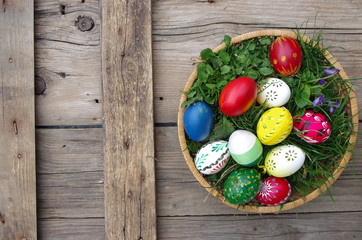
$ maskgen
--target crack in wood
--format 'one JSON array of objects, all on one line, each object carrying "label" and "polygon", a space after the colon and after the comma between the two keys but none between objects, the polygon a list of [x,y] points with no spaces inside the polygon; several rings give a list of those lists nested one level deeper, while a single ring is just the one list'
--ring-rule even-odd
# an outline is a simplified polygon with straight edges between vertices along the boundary
[{"label": "crack in wood", "polygon": [[0,220],[2,224],[5,224],[5,219],[3,215],[2,214],[1,212],[0,214]]},{"label": "crack in wood", "polygon": [[18,129],[17,122],[15,121],[13,121],[13,128],[15,135],[18,135]]},{"label": "crack in wood", "polygon": [[2,5],[3,11],[5,14],[6,10],[6,0],[2,0]]}]

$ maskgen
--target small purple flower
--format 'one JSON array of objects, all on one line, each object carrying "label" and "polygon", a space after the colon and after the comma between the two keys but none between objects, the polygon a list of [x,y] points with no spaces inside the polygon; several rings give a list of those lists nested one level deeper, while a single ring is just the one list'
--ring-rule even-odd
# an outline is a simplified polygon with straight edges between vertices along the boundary
[{"label": "small purple flower", "polygon": [[327,100],[323,95],[319,95],[313,102],[313,106],[315,107],[319,105],[322,105],[325,100]]},{"label": "small purple flower", "polygon": [[324,85],[325,83],[325,81],[323,77],[322,76],[318,82],[320,85]]},{"label": "small purple flower", "polygon": [[340,70],[335,68],[331,68],[333,69],[324,69],[325,72],[327,76],[331,76],[339,73]]},{"label": "small purple flower", "polygon": [[330,108],[330,112],[333,113],[335,108],[339,108],[340,107],[340,103],[336,102],[329,102],[329,104],[331,104]]}]

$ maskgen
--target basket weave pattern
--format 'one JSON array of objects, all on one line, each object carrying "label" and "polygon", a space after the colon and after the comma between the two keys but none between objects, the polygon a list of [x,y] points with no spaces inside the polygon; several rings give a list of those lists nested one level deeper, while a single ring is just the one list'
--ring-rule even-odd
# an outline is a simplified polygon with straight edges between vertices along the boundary
[{"label": "basket weave pattern", "polygon": [[[180,107],[178,111],[178,133],[180,145],[185,161],[193,175],[206,190],[213,196],[218,199],[223,203],[231,207],[248,212],[259,213],[276,213],[278,212],[292,209],[302,205],[314,199],[327,190],[327,188],[331,186],[341,174],[351,158],[354,145],[357,139],[358,125],[358,106],[354,90],[349,95],[349,101],[347,104],[347,111],[352,118],[353,128],[353,133],[349,139],[350,145],[349,149],[339,161],[339,166],[333,171],[333,176],[326,180],[324,184],[319,188],[314,190],[307,195],[296,199],[296,200],[285,203],[282,208],[279,206],[259,206],[245,205],[241,207],[238,205],[232,204],[226,201],[223,195],[213,188],[210,184],[196,168],[192,157],[187,149],[187,145],[183,121],[183,117],[185,109]],[[297,36],[294,32],[287,30],[263,30],[246,33],[232,38],[231,44],[235,44],[252,38],[264,36],[288,36],[293,38],[297,38]],[[334,67],[340,69],[339,75],[343,79],[349,79],[342,67],[332,55],[330,52],[326,51],[325,57],[331,63],[333,63]],[[186,92],[190,89],[197,77],[197,70],[195,69],[190,76],[183,91]],[[226,44],[221,44],[212,50],[216,52],[226,47]],[[180,100],[179,107],[188,98],[183,94]],[[303,41],[308,42],[311,41],[307,36],[303,36]],[[342,93],[346,86],[342,86]]]}]

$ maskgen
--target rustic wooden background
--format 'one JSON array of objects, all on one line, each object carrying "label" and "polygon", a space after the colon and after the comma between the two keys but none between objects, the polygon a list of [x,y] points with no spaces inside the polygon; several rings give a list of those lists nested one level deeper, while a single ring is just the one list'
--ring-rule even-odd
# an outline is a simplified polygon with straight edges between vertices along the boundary
[{"label": "rustic wooden background", "polygon": [[[302,30],[311,35],[313,28],[324,28],[325,46],[332,44],[343,48],[331,49],[351,78],[361,78],[362,71],[362,2],[358,0],[296,0],[262,1],[248,0],[152,0],[153,86],[156,172],[157,228],[158,239],[362,239],[362,173],[362,155],[361,143],[357,144],[355,157],[331,189],[334,201],[326,194],[299,208],[278,215],[268,214],[263,215],[247,214],[227,207],[210,197],[204,202],[207,193],[192,176],[184,162],[178,143],[176,121],[180,92],[194,67],[193,60],[203,48],[217,46],[226,34],[233,36],[255,30],[276,28],[293,29],[297,26],[302,26]],[[45,80],[47,87],[44,93],[36,96],[36,114],[38,239],[105,239],[104,183],[102,109],[102,95],[101,33],[102,19],[101,0],[35,0],[35,75]],[[361,95],[355,86],[359,102],[362,107]],[[124,1],[130,4],[137,0]]]}]

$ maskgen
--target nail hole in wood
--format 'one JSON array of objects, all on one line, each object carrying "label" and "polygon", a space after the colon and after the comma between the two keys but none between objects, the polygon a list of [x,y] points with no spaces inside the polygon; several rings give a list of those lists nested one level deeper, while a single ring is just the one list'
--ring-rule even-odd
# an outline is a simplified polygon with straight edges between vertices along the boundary
[{"label": "nail hole in wood", "polygon": [[99,100],[97,99],[93,100],[96,102],[94,103],[99,103]]},{"label": "nail hole in wood", "polygon": [[65,7],[67,7],[63,4],[62,4],[58,7],[60,8],[60,12],[63,16],[65,13]]},{"label": "nail hole in wood", "polygon": [[13,58],[9,58],[8,61],[9,63],[13,63]]},{"label": "nail hole in wood", "polygon": [[66,73],[64,72],[60,72],[59,75],[63,78],[65,78],[66,77]]},{"label": "nail hole in wood", "polygon": [[163,97],[159,97],[159,100],[162,101],[165,99]]}]

